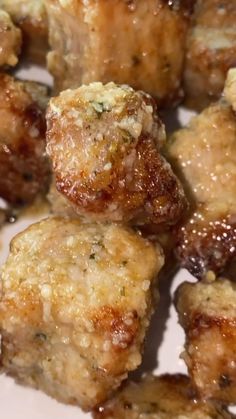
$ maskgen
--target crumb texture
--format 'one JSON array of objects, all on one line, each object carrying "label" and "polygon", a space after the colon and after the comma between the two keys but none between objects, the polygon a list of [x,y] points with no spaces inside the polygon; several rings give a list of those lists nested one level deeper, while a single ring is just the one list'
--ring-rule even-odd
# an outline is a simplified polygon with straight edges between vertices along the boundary
[{"label": "crumb texture", "polygon": [[14,67],[18,62],[18,57],[21,51],[22,38],[20,29],[15,26],[12,21],[8,13],[0,9],[0,31],[1,35],[0,40],[0,67],[7,66]]},{"label": "crumb texture", "polygon": [[209,283],[202,282],[194,284],[183,283],[180,287],[177,294],[177,305],[180,321],[186,332],[186,339],[185,352],[183,356],[194,384],[197,389],[200,396],[207,399],[212,398],[228,403],[235,403],[236,397],[236,316],[235,308],[236,300],[236,287],[235,283],[225,279],[221,278]]},{"label": "crumb texture", "polygon": [[49,174],[50,170],[48,160],[45,151],[45,136],[46,132],[45,113],[45,108],[48,100],[47,89],[45,86],[32,82],[21,82],[8,75],[2,73],[0,76],[0,186],[0,197],[4,199],[13,206],[21,206],[32,202],[38,194],[46,192],[49,181]]},{"label": "crumb texture", "polygon": [[201,401],[197,401],[196,396],[190,384],[189,377],[178,374],[176,375],[165,375],[158,377],[149,375],[144,378],[138,383],[130,382],[112,399],[102,406],[100,406],[94,414],[94,419],[163,419],[226,419],[231,417],[225,410],[221,408],[219,404],[208,403]]},{"label": "crumb texture", "polygon": [[200,278],[209,270],[216,272],[221,272],[235,256],[236,246],[236,163],[236,117],[229,104],[222,101],[204,110],[201,114],[193,118],[187,127],[176,132],[170,140],[168,146],[168,155],[185,187],[186,193],[191,203],[191,210],[177,232],[177,255],[183,267],[187,268],[192,274]]},{"label": "crumb texture", "polygon": [[196,109],[202,109],[219,98],[223,90],[227,72],[230,68],[235,67],[236,41],[236,0],[197,0],[191,28],[188,36],[184,75],[184,87],[187,105]]},{"label": "crumb texture", "polygon": [[155,298],[154,281],[163,264],[163,257],[161,249],[130,230],[117,225],[83,224],[76,220],[70,220],[63,218],[50,218],[28,228],[13,239],[9,256],[2,270],[2,291],[0,307],[0,323],[2,335],[2,364],[6,372],[26,384],[39,388],[62,402],[80,405],[85,410],[90,409],[107,398],[112,390],[118,387],[127,376],[128,371],[135,370],[140,363],[143,342],[153,308]]},{"label": "crumb texture", "polygon": [[182,97],[181,82],[183,68],[185,40],[189,22],[189,14],[193,1],[176,1],[150,0],[143,2],[136,0],[128,1],[114,0],[111,7],[110,3],[105,0],[74,1],[45,0],[49,18],[49,35],[51,50],[48,56],[48,67],[54,77],[57,91],[72,88],[99,80],[105,83],[112,81],[122,84],[130,84],[133,88],[144,90],[157,98],[159,103],[174,103]]},{"label": "crumb texture", "polygon": [[152,223],[165,227],[176,223],[181,216],[186,203],[182,186],[172,171],[170,166],[159,152],[165,140],[165,134],[164,127],[157,114],[155,103],[149,95],[140,91],[136,92],[131,87],[124,85],[117,85],[112,82],[105,85],[99,82],[88,85],[84,85],[77,89],[64,91],[57,97],[51,99],[47,114],[47,151],[52,160],[57,190],[63,194],[73,203],[75,211],[79,214],[94,220],[117,221],[128,221],[132,220],[139,224]]}]

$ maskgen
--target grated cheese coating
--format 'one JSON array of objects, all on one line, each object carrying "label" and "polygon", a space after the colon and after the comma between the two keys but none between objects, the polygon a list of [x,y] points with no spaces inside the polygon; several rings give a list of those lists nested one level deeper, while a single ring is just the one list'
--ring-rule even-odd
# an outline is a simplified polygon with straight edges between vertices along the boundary
[{"label": "grated cheese coating", "polygon": [[[2,364],[5,371],[15,377],[21,382],[31,385],[66,403],[78,404],[85,410],[90,409],[107,398],[112,391],[118,387],[129,371],[136,369],[141,362],[143,341],[153,308],[155,279],[163,264],[162,250],[129,229],[115,224],[82,224],[79,220],[62,218],[49,218],[31,226],[13,239],[9,256],[2,270],[2,290],[0,306],[0,327],[2,335]],[[144,290],[141,285],[145,282]]]}]

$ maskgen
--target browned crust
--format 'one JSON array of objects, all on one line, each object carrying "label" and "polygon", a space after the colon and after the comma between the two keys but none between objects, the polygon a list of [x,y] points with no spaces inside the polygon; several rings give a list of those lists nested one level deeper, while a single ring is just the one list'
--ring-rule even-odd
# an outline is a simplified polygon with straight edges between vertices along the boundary
[{"label": "browned crust", "polygon": [[46,65],[46,55],[49,49],[48,40],[48,30],[47,26],[44,22],[36,21],[38,22],[33,21],[28,17],[23,18],[17,22],[22,31],[23,37],[23,52],[25,57],[30,60],[40,65]]},{"label": "browned crust", "polygon": [[[86,32],[88,24],[84,25],[80,2],[75,1],[63,9],[57,0],[47,0],[47,6],[49,13],[49,36],[52,52],[48,57],[49,69],[55,77],[55,92],[97,80],[105,82],[113,80],[119,83],[129,84],[136,89],[142,89],[155,96],[158,102],[158,106],[165,107],[179,103],[183,99],[182,78],[185,42],[191,14],[196,0],[168,0],[148,1],[147,6],[147,11],[144,11],[139,0],[116,0],[111,8],[107,6],[107,2],[103,0],[97,3],[101,9],[100,13],[102,24],[91,28],[95,36],[100,36],[99,31],[102,27],[102,32],[106,39],[104,43],[99,37],[99,41],[104,47],[104,51],[100,50],[101,58],[100,63],[94,67],[94,74],[89,74],[90,62],[87,58],[86,46],[91,43]],[[67,23],[76,27],[77,20],[81,19],[80,25],[82,37],[84,41],[82,46],[72,41],[68,50],[62,38],[68,36]],[[133,22],[143,20],[143,12],[150,20],[150,32],[141,29],[137,33],[137,43],[133,40],[131,35],[137,30]],[[118,33],[122,33],[121,24],[115,15],[120,16],[124,15],[124,24],[127,29],[127,46]],[[168,38],[168,29],[176,40],[176,47],[180,54],[176,54],[176,49],[171,50],[171,44]],[[61,14],[65,16],[65,26],[63,30],[63,23],[60,18]],[[113,32],[108,22],[114,20]],[[55,36],[55,29],[59,34],[59,44]],[[160,48],[155,48],[155,38]],[[80,54],[81,59],[76,61],[77,54]],[[120,53],[127,48],[127,54]],[[144,34],[139,39],[139,32]],[[115,48],[117,52],[117,58],[114,52]],[[75,59],[70,59],[72,54]],[[167,27],[167,33],[163,28]]]},{"label": "browned crust", "polygon": [[104,404],[97,407],[93,413],[94,419],[110,418],[120,419],[127,418],[173,418],[210,418],[214,419],[233,418],[233,416],[224,409],[220,403],[208,402],[197,399],[196,391],[193,389],[191,381],[188,377],[181,374],[170,375],[169,373],[158,377],[150,375],[144,377],[138,382],[127,382],[115,396]]},{"label": "browned crust", "polygon": [[213,317],[207,315],[201,312],[196,311],[192,313],[186,318],[182,318],[189,340],[193,339],[198,339],[201,335],[206,329],[210,329],[214,327],[218,328],[220,330],[220,334],[226,338],[231,338],[235,335],[236,329],[235,331],[236,323],[236,318]]},{"label": "browned crust", "polygon": [[[184,90],[186,94],[185,104],[193,109],[200,110],[207,106],[212,102],[217,100],[221,96],[228,69],[236,66],[236,50],[235,45],[218,48],[211,48],[206,45],[195,36],[194,30],[205,30],[209,32],[216,29],[222,32],[222,38],[229,27],[233,30],[236,23],[236,0],[197,0],[195,10],[192,19],[192,26],[189,32],[187,43],[187,49],[185,59]],[[219,13],[220,8],[223,12]]]},{"label": "browned crust", "polygon": [[126,181],[126,171],[124,165],[119,161],[114,165],[110,183],[105,189],[100,190],[95,201],[94,196],[94,190],[96,190],[96,184],[91,184],[91,186],[75,186],[74,182],[67,178],[60,177],[60,175],[56,174],[56,181],[57,189],[62,193],[77,207],[82,207],[87,211],[93,213],[103,213],[109,206],[113,202],[117,202],[129,219],[134,218],[142,222],[142,220],[148,223],[165,224],[171,225],[176,223],[181,216],[183,211],[186,206],[186,201],[179,182],[172,172],[170,166],[165,162],[163,158],[157,151],[152,139],[143,136],[140,138],[136,148],[137,156],[132,171],[132,179],[130,183],[126,182],[125,188],[119,186],[124,181]]},{"label": "browned crust", "polygon": [[226,279],[220,278],[214,282],[210,283],[181,284],[177,291],[176,300],[177,309],[179,314],[179,320],[185,331],[186,335],[185,351],[182,356],[187,365],[190,376],[199,396],[205,399],[211,399],[218,400],[225,403],[235,403],[236,394],[236,319],[234,311],[235,289],[235,285]]},{"label": "browned crust", "polygon": [[[156,224],[161,229],[176,224],[182,215],[187,203],[182,186],[169,165],[159,152],[163,139],[163,127],[156,110],[156,106],[152,98],[142,92],[133,92],[128,99],[122,112],[129,117],[135,116],[142,102],[153,107],[153,119],[155,126],[155,134],[142,132],[137,141],[124,141],[118,145],[117,149],[112,157],[112,168],[108,171],[102,170],[97,173],[90,171],[87,175],[82,171],[68,173],[62,163],[64,156],[57,152],[57,144],[64,143],[68,153],[74,153],[75,160],[83,157],[78,155],[76,149],[69,149],[67,138],[69,133],[79,144],[81,133],[76,130],[76,124],[70,122],[67,114],[59,116],[49,108],[47,115],[48,128],[47,133],[47,141],[49,153],[53,161],[57,190],[63,194],[74,206],[74,210],[79,214],[84,214],[91,217],[97,216],[101,219],[112,221],[114,216],[109,209],[113,204],[117,206],[118,220],[133,221],[138,224]],[[108,126],[116,123],[116,116],[110,112],[104,112],[98,120]],[[108,137],[103,146],[104,153],[107,153],[107,147],[113,139]],[[76,106],[73,101],[64,104],[65,108],[69,106]],[[132,159],[131,165],[126,164],[127,157]],[[100,153],[93,159],[98,163]],[[86,123],[83,130],[87,130]]]},{"label": "browned crust", "polygon": [[235,217],[231,215],[221,219],[211,221],[207,224],[198,224],[190,221],[177,231],[177,243],[175,252],[177,257],[180,262],[181,266],[187,269],[196,277],[201,279],[209,270],[219,273],[223,271],[226,265],[227,265],[236,257],[236,223],[234,219]]},{"label": "browned crust", "polygon": [[[28,95],[22,84],[19,83],[6,74],[0,74],[0,89],[5,99],[5,103],[1,106],[7,109],[7,112],[11,114],[12,122],[16,119],[21,120],[21,127],[18,138],[17,133],[14,133],[15,137],[12,141],[6,141],[0,127],[0,196],[11,204],[18,206],[31,202],[35,197],[37,193],[46,191],[49,179],[49,165],[44,154],[45,142],[45,134],[46,128],[44,111],[40,107],[32,98],[28,97],[27,104],[21,101],[19,86],[21,85],[22,95]],[[30,134],[30,130],[33,126],[38,131],[36,137],[33,138]]]},{"label": "browned crust", "polygon": [[14,25],[9,15],[0,9],[1,14],[0,15],[0,64],[2,68],[14,67],[18,62],[18,56],[20,55],[22,44],[22,34],[19,28]]},{"label": "browned crust", "polygon": [[[235,403],[236,391],[236,377],[235,360],[236,322],[236,318],[211,317],[199,312],[191,313],[191,320],[186,325],[186,332],[187,336],[186,345],[186,360],[190,375],[197,389],[199,396],[205,398],[213,398],[228,403]],[[215,348],[212,354],[212,360],[206,364],[204,349],[205,350],[208,339],[212,339],[212,342],[209,341],[209,351],[212,345],[221,347],[218,354]]]},{"label": "browned crust", "polygon": [[[107,336],[111,341],[113,348],[117,351],[121,351],[127,348],[132,345],[137,335],[139,327],[139,321],[138,316],[136,311],[128,312],[120,312],[108,306],[100,307],[99,311],[93,317],[93,322],[96,330],[100,333]],[[117,337],[117,342],[115,345],[114,343]]]},{"label": "browned crust", "polygon": [[[32,0],[17,2],[13,5],[14,1],[11,0],[0,2],[0,7],[7,11],[16,25],[21,29],[23,37],[23,54],[26,59],[40,65],[46,65],[46,55],[49,49],[48,38],[48,25],[46,9],[42,4],[42,0]],[[38,13],[34,13],[34,3],[39,3],[41,5]]]},{"label": "browned crust", "polygon": [[[188,54],[186,56],[186,65],[187,69],[186,74],[184,89],[187,93],[185,104],[190,107],[200,110],[220,98],[224,85],[224,79],[225,81],[229,69],[236,66],[236,47],[220,50],[210,50],[197,44],[194,42],[190,42]],[[211,74],[216,71],[221,74],[221,82],[215,83],[214,85],[209,81]],[[197,76],[202,84],[202,89],[194,90],[192,75]],[[189,75],[190,79],[188,80]]]},{"label": "browned crust", "polygon": [[[124,394],[121,398],[120,403],[117,399],[117,405],[115,400],[112,404],[112,400],[102,405],[100,404],[93,412],[93,418],[96,419],[106,419],[106,418],[110,419],[114,417],[117,418],[119,414],[122,414],[123,408],[127,412],[132,411],[132,403],[126,398]],[[188,377],[182,374],[177,374],[173,375],[169,374],[164,374],[159,377],[153,377],[153,379],[161,382],[165,386],[170,387],[170,391],[173,391],[176,386],[178,392],[185,397],[189,399],[194,398],[194,391],[190,387],[190,383]],[[121,388],[120,391],[125,390],[125,385],[128,386],[130,382],[126,382]],[[135,384],[142,386],[142,381]],[[158,400],[158,392],[156,395],[157,402]],[[119,413],[119,408],[121,410]]]},{"label": "browned crust", "polygon": [[[198,25],[209,27],[209,23],[212,28],[219,28],[222,24],[226,27],[235,23],[235,15],[236,11],[235,6],[235,0],[197,0],[196,5],[195,12],[193,17],[195,21],[197,21]],[[222,9],[222,8],[226,9],[226,13],[217,13],[218,8]]]},{"label": "browned crust", "polygon": [[[169,8],[172,12],[176,13],[181,14],[187,18],[189,18],[192,12],[193,12],[194,6],[197,0],[160,0],[158,1],[159,5],[159,8],[165,8],[165,7]],[[124,0],[124,4],[127,5],[128,9],[132,12],[136,7],[138,0]]]},{"label": "browned crust", "polygon": [[170,9],[174,11],[179,11],[184,13],[187,17],[193,12],[194,6],[197,0],[163,0],[163,4],[165,5],[167,4]]}]

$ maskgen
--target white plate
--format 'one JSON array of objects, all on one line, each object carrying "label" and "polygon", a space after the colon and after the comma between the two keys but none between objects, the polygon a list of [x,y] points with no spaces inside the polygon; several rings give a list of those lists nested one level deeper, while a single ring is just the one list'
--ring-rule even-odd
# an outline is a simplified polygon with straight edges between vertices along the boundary
[{"label": "white plate", "polygon": [[[181,270],[175,277],[171,285],[169,280],[161,284],[161,300],[158,308],[152,320],[151,326],[148,334],[142,367],[135,373],[136,375],[144,371],[155,371],[156,374],[167,372],[173,373],[178,372],[186,372],[186,368],[179,356],[183,349],[184,337],[183,331],[177,321],[177,314],[171,301],[173,294],[179,283],[185,280],[193,281],[193,279],[185,270]],[[83,413],[79,408],[61,404],[39,391],[23,387],[15,383],[13,379],[1,374],[0,379],[0,402],[1,418],[6,419],[58,419],[62,418],[77,419],[90,419],[92,415]],[[5,226],[0,233],[0,263],[4,262],[8,254],[9,242],[14,235],[24,229],[29,225],[39,219],[35,217],[25,219],[21,219],[14,224]],[[18,71],[17,75],[21,78],[44,82],[51,85],[52,80],[46,71],[33,66],[30,68],[23,68]],[[192,113],[181,109],[178,112],[178,118],[182,123],[186,124]],[[170,124],[173,118],[170,118]]]}]

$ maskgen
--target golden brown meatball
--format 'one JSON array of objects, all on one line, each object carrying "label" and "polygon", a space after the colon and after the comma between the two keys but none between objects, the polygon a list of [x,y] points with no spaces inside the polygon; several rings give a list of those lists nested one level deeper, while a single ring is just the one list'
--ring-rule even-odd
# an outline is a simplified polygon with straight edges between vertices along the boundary
[{"label": "golden brown meatball", "polygon": [[22,40],[21,35],[21,31],[13,23],[9,15],[4,11],[0,9],[0,67],[5,66],[15,66],[18,62],[18,56],[21,50],[21,42]]},{"label": "golden brown meatball", "polygon": [[47,89],[43,86],[36,83],[18,81],[6,74],[0,74],[0,197],[4,199],[12,205],[17,206],[32,202],[37,194],[46,191],[49,178],[49,167],[48,160],[45,153],[45,119],[44,115],[47,98]]},{"label": "golden brown meatball", "polygon": [[[186,362],[191,377],[201,397],[218,399],[230,403],[236,404],[236,316],[235,312],[236,302],[236,284],[222,278],[209,283],[201,282],[193,284],[185,283],[180,286],[177,295],[177,307],[181,324],[185,330],[186,334],[186,339],[185,352],[182,356]],[[214,278],[213,274],[210,275]]]},{"label": "golden brown meatball", "polygon": [[180,227],[177,233],[177,248],[176,253],[183,267],[187,268],[191,273],[200,278],[209,270],[220,272],[235,258],[236,254],[236,119],[234,113],[228,104],[221,102],[208,108],[192,120],[187,128],[182,129],[174,134],[168,146],[168,152],[171,160],[185,186],[192,203],[192,207],[190,215]]},{"label": "golden brown meatball", "polygon": [[195,0],[174,0],[170,2],[163,0],[150,0],[145,2],[137,0],[126,1],[122,0],[113,0],[112,5],[106,0],[82,2],[78,0],[46,0],[49,19],[49,37],[52,50],[48,56],[48,66],[54,77],[57,92],[71,87],[73,88],[96,81],[123,83],[131,85],[134,89],[141,89],[153,95],[161,102],[174,102],[182,96],[181,83],[186,35],[189,11]]},{"label": "golden brown meatball", "polygon": [[45,63],[46,55],[48,48],[48,27],[46,10],[44,6],[44,0],[0,0],[0,7],[9,13],[14,23],[21,28],[23,35],[23,50],[26,54],[28,58],[40,64]]},{"label": "golden brown meatball", "polygon": [[62,402],[78,404],[84,409],[89,409],[104,401],[113,390],[127,377],[127,373],[137,367],[141,361],[141,353],[143,342],[153,308],[155,279],[163,264],[162,250],[158,245],[154,246],[133,231],[118,225],[82,224],[77,220],[71,220],[63,218],[50,218],[33,225],[13,239],[9,256],[2,272],[2,293],[0,305],[0,326],[2,337],[2,362],[4,370],[22,382],[41,389]]},{"label": "golden brown meatball", "polygon": [[118,86],[111,82],[106,85],[99,83],[93,83],[75,90],[67,90],[51,100],[47,115],[48,128],[47,133],[47,151],[52,160],[56,178],[57,189],[67,197],[74,205],[75,210],[80,214],[96,220],[128,221],[132,219],[139,223],[150,222],[160,225],[167,225],[176,223],[181,214],[185,204],[184,194],[181,185],[173,173],[170,166],[158,152],[165,139],[164,128],[156,113],[155,105],[150,96],[142,92],[136,92],[126,85]]},{"label": "golden brown meatball", "polygon": [[187,105],[194,108],[201,109],[209,105],[209,103],[220,97],[223,89],[226,76],[228,69],[236,65],[236,0],[198,0],[196,5],[192,28],[188,37],[185,67],[184,78],[184,88],[187,96],[186,101]]},{"label": "golden brown meatball", "polygon": [[94,414],[94,419],[152,419],[215,419],[232,418],[233,416],[227,413],[219,404],[207,403],[203,401],[197,401],[194,393],[191,387],[189,377],[179,374],[177,375],[165,375],[158,377],[150,375],[145,377],[138,383],[130,382],[112,399],[98,409]]}]

